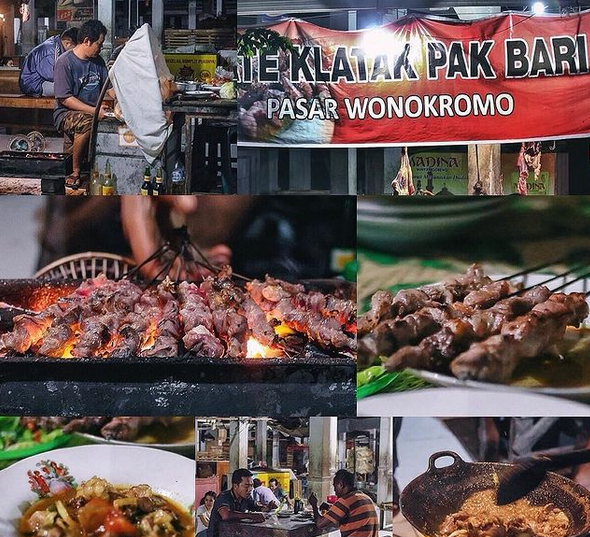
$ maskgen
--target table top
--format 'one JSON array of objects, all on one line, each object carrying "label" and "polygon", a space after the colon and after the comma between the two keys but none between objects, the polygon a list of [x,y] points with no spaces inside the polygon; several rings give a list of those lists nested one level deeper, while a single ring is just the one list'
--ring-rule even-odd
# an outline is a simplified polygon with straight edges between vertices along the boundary
[{"label": "table top", "polygon": [[237,100],[232,99],[209,98],[205,99],[191,98],[183,96],[178,96],[164,104],[164,110],[189,112],[202,110],[207,108],[220,109],[237,110]]},{"label": "table top", "polygon": [[312,520],[301,520],[289,518],[280,518],[274,516],[261,523],[254,523],[242,521],[226,521],[221,523],[220,530],[220,537],[316,537],[326,534],[325,530],[321,530],[317,528]]}]

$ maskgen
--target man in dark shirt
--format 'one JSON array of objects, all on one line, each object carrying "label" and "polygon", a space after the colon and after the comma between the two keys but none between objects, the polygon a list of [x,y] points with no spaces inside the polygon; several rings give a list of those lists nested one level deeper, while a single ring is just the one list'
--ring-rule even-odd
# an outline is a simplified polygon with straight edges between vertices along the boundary
[{"label": "man in dark shirt", "polygon": [[[104,25],[99,20],[90,20],[82,25],[78,34],[78,44],[71,50],[60,56],[56,63],[54,74],[54,86],[57,103],[54,112],[54,120],[56,128],[73,139],[73,173],[66,178],[66,186],[77,188],[80,184],[80,166],[89,142],[92,120],[103,85],[107,79],[108,73],[104,60],[99,56],[107,31]],[[105,105],[101,105],[98,118],[103,119]]]},{"label": "man in dark shirt", "polygon": [[34,48],[27,56],[23,65],[19,79],[19,83],[21,90],[25,94],[36,97],[54,95],[54,70],[57,59],[65,52],[74,48],[77,43],[78,28],[71,28],[66,30],[60,35],[51,37]]},{"label": "man in dark shirt", "polygon": [[219,537],[220,531],[220,522],[234,520],[248,520],[256,522],[262,522],[266,519],[262,513],[250,511],[258,511],[261,509],[256,504],[252,496],[253,488],[253,475],[248,469],[239,469],[233,472],[231,489],[221,492],[216,499],[210,516],[210,520],[207,532],[207,537]]}]

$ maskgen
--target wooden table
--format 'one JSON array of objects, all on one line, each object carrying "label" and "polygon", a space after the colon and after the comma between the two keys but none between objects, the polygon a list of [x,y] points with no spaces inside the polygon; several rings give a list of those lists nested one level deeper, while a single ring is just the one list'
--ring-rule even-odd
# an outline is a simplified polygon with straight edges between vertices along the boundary
[{"label": "wooden table", "polygon": [[[195,134],[195,130],[199,121],[220,121],[237,124],[238,116],[238,109],[237,100],[232,100],[216,98],[210,99],[192,99],[183,95],[179,95],[165,103],[163,107],[164,111],[170,111],[184,115],[185,141],[185,158],[186,194],[190,194],[190,188],[192,176],[192,151]],[[195,124],[193,127],[193,118]]]},{"label": "wooden table", "polygon": [[220,524],[220,537],[317,537],[321,535],[327,535],[327,531],[318,529],[313,521],[300,521],[287,518],[281,518],[273,517],[262,523],[254,523],[231,521],[222,521]]}]

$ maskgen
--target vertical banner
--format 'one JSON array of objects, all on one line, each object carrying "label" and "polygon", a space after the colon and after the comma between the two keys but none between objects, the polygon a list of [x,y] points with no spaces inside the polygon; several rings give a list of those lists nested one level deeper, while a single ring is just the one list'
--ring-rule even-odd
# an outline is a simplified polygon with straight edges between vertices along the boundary
[{"label": "vertical banner", "polygon": [[257,46],[252,30],[241,32],[240,81],[240,140],[244,144],[301,146],[341,145],[352,146],[465,144],[475,142],[495,143],[588,136],[590,132],[590,64],[589,55],[590,11],[575,14],[536,16],[529,14],[508,13],[472,22],[450,22],[411,16],[379,28],[349,32],[329,30],[303,21],[291,20],[271,26],[270,41],[284,43],[278,48]]}]

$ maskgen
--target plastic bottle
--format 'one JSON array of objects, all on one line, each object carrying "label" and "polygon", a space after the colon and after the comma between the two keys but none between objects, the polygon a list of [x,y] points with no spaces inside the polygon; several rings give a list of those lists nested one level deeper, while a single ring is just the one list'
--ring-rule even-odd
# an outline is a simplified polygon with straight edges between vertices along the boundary
[{"label": "plastic bottle", "polygon": [[175,162],[176,163],[171,175],[171,194],[180,195],[185,194],[186,190],[186,184],[185,169],[180,159]]}]

